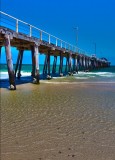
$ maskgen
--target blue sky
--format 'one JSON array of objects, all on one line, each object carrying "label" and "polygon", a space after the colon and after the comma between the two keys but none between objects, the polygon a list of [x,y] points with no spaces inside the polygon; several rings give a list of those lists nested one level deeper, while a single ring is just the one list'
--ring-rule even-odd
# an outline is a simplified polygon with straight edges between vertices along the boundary
[{"label": "blue sky", "polygon": [[[95,49],[95,47],[94,43],[96,43],[96,53],[97,57],[105,57],[108,59],[115,65],[115,8],[115,1],[113,0],[58,0],[1,0],[1,10],[11,15],[38,27],[58,37],[75,45],[76,43],[76,34],[74,29],[73,28],[78,26],[78,47],[79,47],[87,51],[87,52],[94,53]],[[4,48],[2,51],[2,61],[5,61],[4,52]],[[26,51],[25,55],[25,59],[24,62],[26,62],[26,56],[29,55]],[[15,52],[13,56],[15,60],[16,56]],[[12,52],[14,52],[14,48],[13,50],[12,48]]]}]

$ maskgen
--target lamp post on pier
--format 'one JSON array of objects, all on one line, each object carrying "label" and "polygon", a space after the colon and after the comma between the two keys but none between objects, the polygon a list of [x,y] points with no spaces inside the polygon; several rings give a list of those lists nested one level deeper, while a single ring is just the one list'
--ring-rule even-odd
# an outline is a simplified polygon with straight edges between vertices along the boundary
[{"label": "lamp post on pier", "polygon": [[[78,57],[77,54],[74,58],[74,73],[78,72],[76,73],[78,73],[79,64],[78,63]],[[73,28],[75,30],[76,38],[76,52],[78,52],[78,47],[77,49],[78,45],[78,26]]]},{"label": "lamp post on pier", "polygon": [[95,49],[95,56],[96,54],[96,42],[94,43]]},{"label": "lamp post on pier", "polygon": [[76,34],[76,47],[78,44],[78,27],[74,27],[73,29],[75,30]]}]

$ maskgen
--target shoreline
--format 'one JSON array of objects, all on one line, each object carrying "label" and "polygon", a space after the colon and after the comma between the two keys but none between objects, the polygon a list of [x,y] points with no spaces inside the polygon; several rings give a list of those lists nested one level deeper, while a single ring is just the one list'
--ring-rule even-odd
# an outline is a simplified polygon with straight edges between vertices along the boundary
[{"label": "shoreline", "polygon": [[[114,65],[113,67],[101,69],[96,72],[95,71],[86,73],[87,72],[79,71],[78,74],[74,74],[73,76],[64,75],[63,77],[58,77],[58,74],[51,76],[55,76],[50,79],[52,80],[47,80],[45,75],[40,74],[40,84],[45,83],[54,85],[55,84],[77,84],[75,85],[84,84],[103,84],[114,84],[115,82],[115,74],[114,67],[115,69]],[[24,84],[29,83],[31,84],[33,80],[30,72],[26,72],[22,71],[22,76],[19,81],[16,77],[16,85],[18,89],[18,86]],[[8,88],[9,86],[8,73],[4,72],[1,72],[0,77],[0,88]],[[6,78],[7,76],[7,80]],[[109,71],[111,72],[108,72]]]},{"label": "shoreline", "polygon": [[[59,78],[48,80],[40,80],[40,84],[34,84],[29,80],[31,79],[22,79],[17,81],[16,84],[17,88],[16,90],[17,92],[18,88],[22,88],[23,91],[23,86],[29,86],[27,87],[32,86],[38,88],[39,85],[45,84],[54,85],[54,86],[56,85],[60,86],[59,85],[61,86],[62,85],[77,85],[75,86],[88,85],[90,88],[90,86],[95,85],[95,86],[98,85],[98,86],[101,85],[113,86],[115,85],[115,81],[98,81],[94,80],[96,81],[91,80],[85,81],[87,80],[78,81],[77,79],[77,82],[74,78],[74,81],[72,78],[72,80],[65,77],[61,78]],[[7,78],[7,80],[5,79],[6,80],[1,80],[0,83],[0,90],[3,91],[5,89],[10,90],[8,89],[9,85],[9,82]],[[25,89],[27,88],[25,87],[24,87]]]}]

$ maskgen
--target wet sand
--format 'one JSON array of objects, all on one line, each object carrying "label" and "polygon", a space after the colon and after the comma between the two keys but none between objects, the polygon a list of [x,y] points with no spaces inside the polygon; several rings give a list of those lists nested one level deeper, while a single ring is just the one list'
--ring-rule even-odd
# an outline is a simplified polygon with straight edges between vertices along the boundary
[{"label": "wet sand", "polygon": [[71,83],[57,83],[34,85],[29,83],[27,84],[18,85],[16,91],[9,91],[5,88],[1,88],[1,159],[4,160],[74,160],[115,160],[115,83]]}]

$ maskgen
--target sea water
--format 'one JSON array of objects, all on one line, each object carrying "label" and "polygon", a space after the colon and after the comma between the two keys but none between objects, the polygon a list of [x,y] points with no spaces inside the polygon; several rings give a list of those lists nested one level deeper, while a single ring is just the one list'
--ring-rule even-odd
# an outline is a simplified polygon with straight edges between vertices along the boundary
[{"label": "sea water", "polygon": [[[110,66],[112,67],[97,69],[99,70],[93,70],[89,72],[87,72],[79,71],[78,74],[74,74],[74,78],[77,80],[81,81],[82,80],[104,80],[104,79],[106,80],[115,81],[115,66]],[[31,76],[32,66],[31,64],[24,64],[22,65],[22,69],[21,73],[22,77],[29,76]],[[0,64],[0,79],[8,79],[8,75],[7,66],[6,64]],[[43,72],[43,65],[40,65],[40,74],[44,73]],[[56,73],[59,73],[59,65],[57,65],[56,69]],[[64,72],[65,67],[64,65],[63,70]],[[51,71],[52,69],[52,64],[51,66]],[[15,64],[14,67],[15,69]]]},{"label": "sea water", "polygon": [[115,66],[110,66],[112,67],[104,68],[103,68],[89,72],[79,72],[78,75],[75,76],[76,79],[81,80],[90,80],[88,79],[92,80],[90,79],[95,80],[102,80],[115,81]]}]

